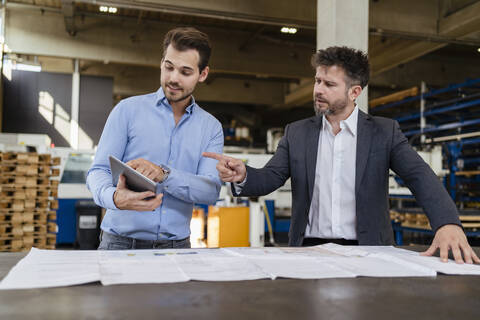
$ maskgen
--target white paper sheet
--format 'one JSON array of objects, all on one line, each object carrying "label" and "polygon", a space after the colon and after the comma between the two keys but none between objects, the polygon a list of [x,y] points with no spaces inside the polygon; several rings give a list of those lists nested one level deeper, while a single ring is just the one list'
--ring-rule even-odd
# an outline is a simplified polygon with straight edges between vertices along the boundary
[{"label": "white paper sheet", "polygon": [[405,262],[414,265],[422,267],[438,272],[451,275],[480,275],[480,265],[476,264],[458,264],[454,261],[450,259],[447,263],[441,261],[439,257],[433,257],[421,256],[419,252],[398,248],[391,246],[340,246],[335,244],[321,245],[326,246],[331,250],[342,250],[345,252],[352,252],[351,250],[366,252],[370,256],[377,254],[381,254],[384,259],[389,259],[397,264]]},{"label": "white paper sheet", "polygon": [[97,251],[73,251],[51,250],[40,250],[33,247],[28,255],[13,267],[5,278],[0,283],[0,289],[17,289],[40,288],[64,286],[74,285],[100,281],[100,272],[98,263],[98,255]]},{"label": "white paper sheet", "polygon": [[392,246],[388,247],[376,247],[372,246],[370,247],[361,247],[362,250],[373,253],[381,252],[388,255],[419,265],[429,268],[438,272],[450,275],[480,275],[480,265],[476,264],[457,264],[454,260],[450,260],[446,263],[441,261],[439,257],[433,257],[421,256],[420,253],[404,249],[396,248]]},{"label": "white paper sheet", "polygon": [[280,277],[286,278],[307,279],[345,278],[353,278],[357,275],[334,265],[312,257],[262,257],[258,256],[247,258],[254,263],[265,272],[269,274],[272,279]]},{"label": "white paper sheet", "polygon": [[[144,283],[168,283],[185,282],[190,280],[188,276],[182,271],[172,257],[175,253],[170,250],[116,250],[114,251],[99,251],[99,258],[101,281],[103,285],[125,284]],[[183,253],[188,253],[186,249]]]},{"label": "white paper sheet", "polygon": [[210,257],[202,255],[185,256],[174,256],[174,258],[180,268],[191,280],[210,281],[230,281],[253,280],[271,278],[269,274],[264,271],[255,264],[243,257],[226,256],[224,257]]},{"label": "white paper sheet", "polygon": [[183,282],[191,280],[212,281],[234,281],[284,277],[289,278],[308,279],[340,278],[361,276],[376,277],[434,277],[436,273],[480,275],[480,265],[460,265],[452,261],[443,264],[437,257],[424,257],[415,252],[392,247],[342,246],[330,244],[305,248],[244,248],[198,249],[136,250],[112,251],[78,251],[46,250],[32,249],[29,254],[18,263],[0,283],[0,289],[18,289],[66,286],[98,281],[105,285],[136,283],[162,283]]}]

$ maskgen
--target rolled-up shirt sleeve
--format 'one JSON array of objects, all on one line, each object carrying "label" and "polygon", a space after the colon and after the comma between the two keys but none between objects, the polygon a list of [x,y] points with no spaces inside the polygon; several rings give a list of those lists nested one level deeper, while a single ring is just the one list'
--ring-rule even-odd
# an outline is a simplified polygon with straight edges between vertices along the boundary
[{"label": "rolled-up shirt sleeve", "polygon": [[[202,157],[199,163],[197,173],[195,174],[169,167],[170,173],[165,181],[159,184],[158,191],[167,193],[177,198],[187,202],[207,204],[213,204],[217,201],[221,186],[221,182],[216,169],[217,160]],[[223,131],[220,123],[218,123],[204,152],[222,153],[224,140],[223,135]]]}]

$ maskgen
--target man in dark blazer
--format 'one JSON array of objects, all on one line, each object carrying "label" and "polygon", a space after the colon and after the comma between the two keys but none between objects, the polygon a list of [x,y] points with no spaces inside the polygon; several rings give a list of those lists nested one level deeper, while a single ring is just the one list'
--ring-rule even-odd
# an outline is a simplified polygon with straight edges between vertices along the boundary
[{"label": "man in dark blazer", "polygon": [[247,166],[240,160],[218,154],[204,153],[205,156],[219,160],[217,167],[221,180],[232,183],[232,190],[235,196],[259,196],[268,194],[280,187],[290,178],[292,187],[292,214],[289,235],[289,246],[313,245],[328,242],[344,244],[375,245],[393,245],[393,234],[389,214],[388,192],[389,168],[398,174],[414,194],[418,203],[425,209],[435,236],[431,246],[424,254],[433,255],[439,248],[442,260],[447,261],[448,251],[452,250],[456,262],[463,263],[462,252],[466,263],[480,262],[471,248],[461,227],[456,206],[432,170],[411,147],[395,120],[371,116],[359,110],[354,102],[367,84],[369,77],[369,65],[367,56],[360,51],[345,47],[332,47],[319,51],[312,57],[312,64],[316,71],[313,96],[316,116],[289,124],[272,159],[261,170]]}]

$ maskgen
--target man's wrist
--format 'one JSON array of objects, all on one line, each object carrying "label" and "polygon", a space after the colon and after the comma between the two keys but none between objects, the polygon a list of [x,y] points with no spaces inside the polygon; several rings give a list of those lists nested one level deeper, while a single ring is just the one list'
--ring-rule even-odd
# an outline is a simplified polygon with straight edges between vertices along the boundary
[{"label": "man's wrist", "polygon": [[161,169],[163,173],[161,177],[158,182],[161,183],[162,183],[167,180],[168,177],[171,171],[169,168],[163,165],[160,165],[160,169]]},{"label": "man's wrist", "polygon": [[113,203],[116,208],[120,209],[117,201],[118,200],[117,197],[117,191],[119,190],[115,190],[112,197]]},{"label": "man's wrist", "polygon": [[244,177],[241,181],[235,182],[233,183],[240,187],[243,187],[245,185],[247,177],[247,175],[246,173]]}]

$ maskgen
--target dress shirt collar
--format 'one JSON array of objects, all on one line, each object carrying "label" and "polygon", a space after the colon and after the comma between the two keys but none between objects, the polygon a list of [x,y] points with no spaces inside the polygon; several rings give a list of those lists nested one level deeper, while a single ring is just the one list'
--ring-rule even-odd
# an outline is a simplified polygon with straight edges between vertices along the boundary
[{"label": "dress shirt collar", "polygon": [[[341,127],[343,127],[342,122],[344,125],[353,136],[356,136],[357,132],[358,114],[358,107],[355,103],[355,105],[354,109],[348,118],[340,122]],[[331,125],[327,119],[325,115],[323,115],[322,118],[322,122],[324,125],[322,126],[322,130],[327,130],[331,131],[332,129]]]},{"label": "dress shirt collar", "polygon": [[[157,97],[157,105],[163,104],[162,105],[171,107],[171,106],[167,99],[165,95],[162,87],[160,87],[157,91],[156,93]],[[190,105],[186,108],[186,112],[190,114],[193,112],[194,108],[196,105],[195,99],[194,98],[192,94],[191,98],[191,102]]]}]

